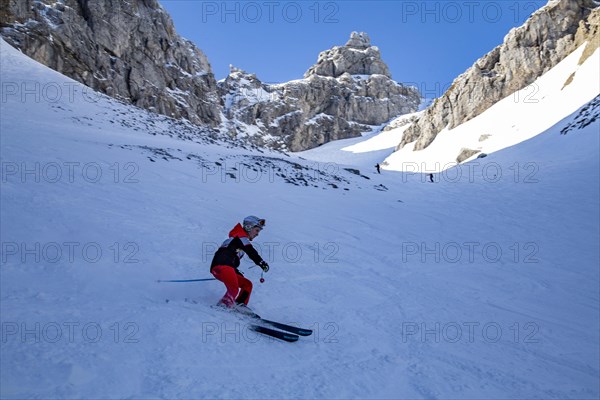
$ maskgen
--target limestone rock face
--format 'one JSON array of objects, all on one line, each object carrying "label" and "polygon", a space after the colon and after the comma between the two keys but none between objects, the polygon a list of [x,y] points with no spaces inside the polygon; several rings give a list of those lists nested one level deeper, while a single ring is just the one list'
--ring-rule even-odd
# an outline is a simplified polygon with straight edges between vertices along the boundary
[{"label": "limestone rock face", "polygon": [[417,90],[393,81],[377,47],[371,45],[369,35],[353,32],[347,43],[321,53],[316,64],[307,71],[303,79],[275,85],[263,83],[254,75],[232,67],[228,77],[217,84],[206,56],[190,42],[177,35],[171,19],[156,0],[4,0],[0,13],[0,33],[6,41],[36,60],[98,91],[154,112],[175,118],[184,118],[195,124],[216,128],[231,137],[282,150],[299,151],[309,149],[333,140],[358,136],[400,115],[415,112],[422,98]]},{"label": "limestone rock face", "polygon": [[370,75],[377,74],[392,78],[387,66],[381,59],[381,55],[379,49],[375,46],[371,46],[369,37],[366,33],[362,33],[353,32],[350,39],[345,46],[336,46],[320,53],[317,63],[306,72],[305,78],[315,75],[332,77],[336,78],[341,76],[345,73],[352,75]]},{"label": "limestone rock face", "polygon": [[455,80],[449,90],[434,102],[422,115],[417,122],[412,125],[405,131],[401,142],[397,147],[397,151],[408,143],[415,142],[414,150],[425,149],[445,127],[451,129],[479,115],[500,100],[526,87],[561,61],[584,42],[589,42],[583,56],[589,57],[598,46],[598,29],[600,14],[598,3],[592,0],[550,0],[548,4],[534,13],[524,25],[511,31],[505,38],[504,43],[480,59],[469,69]]},{"label": "limestone rock face", "polygon": [[190,42],[177,35],[171,19],[156,0],[104,0],[100,1],[78,0],[3,0],[0,12],[0,33],[7,42],[34,59],[96,90],[146,109],[175,118],[185,118],[194,123],[216,126],[220,121],[216,83],[206,56]]},{"label": "limestone rock face", "polygon": [[322,52],[317,63],[308,70],[304,79],[273,85],[262,83],[255,75],[233,68],[227,78],[219,83],[219,90],[227,120],[225,129],[233,136],[250,137],[255,143],[285,150],[300,151],[316,147],[332,140],[355,137],[400,115],[415,112],[422,98],[415,88],[402,85],[392,80],[387,67],[380,57],[379,50],[371,45],[367,34],[354,32],[346,45]]}]

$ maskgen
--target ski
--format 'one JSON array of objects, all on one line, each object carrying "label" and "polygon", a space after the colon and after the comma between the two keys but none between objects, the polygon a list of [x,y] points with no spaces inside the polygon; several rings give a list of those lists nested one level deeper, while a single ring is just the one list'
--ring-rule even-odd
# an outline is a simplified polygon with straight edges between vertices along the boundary
[{"label": "ski", "polygon": [[259,321],[275,328],[283,330],[297,335],[304,336],[310,336],[313,332],[312,330],[289,325],[274,321],[268,320],[258,317]]},{"label": "ski", "polygon": [[235,310],[238,315],[254,319],[262,323],[278,329],[302,336],[310,336],[313,332],[312,330],[289,325],[274,321],[262,318],[259,315],[248,309],[243,311]]},{"label": "ski", "polygon": [[292,333],[302,336],[310,336],[313,332],[312,330],[289,325],[274,321],[265,319],[261,317],[257,314],[252,312],[253,313],[245,312],[238,312],[240,315],[248,317],[259,321],[264,324],[266,324],[272,327]]},{"label": "ski", "polygon": [[[279,322],[266,319],[263,318],[249,309],[242,311],[235,309],[228,309],[218,306],[211,306],[211,308],[221,311],[229,311],[242,318],[247,318],[256,323],[261,323],[269,326],[292,334],[291,337],[296,336],[309,336],[314,332],[310,329],[308,329],[290,325]],[[188,300],[186,297],[185,301],[194,304],[198,304],[197,302]],[[278,331],[265,327],[263,328],[276,333]],[[297,341],[297,337],[291,341]]]},{"label": "ski", "polygon": [[251,324],[248,328],[256,332],[282,340],[288,342],[294,342],[298,341],[299,337],[298,335],[292,333],[280,331],[266,327],[258,325]]}]

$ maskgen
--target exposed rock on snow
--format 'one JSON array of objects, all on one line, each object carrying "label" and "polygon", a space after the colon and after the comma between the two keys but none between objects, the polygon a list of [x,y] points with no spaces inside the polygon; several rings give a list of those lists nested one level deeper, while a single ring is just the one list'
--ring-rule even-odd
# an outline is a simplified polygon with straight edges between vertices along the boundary
[{"label": "exposed rock on snow", "polygon": [[459,154],[456,159],[457,163],[461,163],[464,161],[481,152],[480,150],[475,150],[466,148],[462,148],[460,153]]},{"label": "exposed rock on snow", "polygon": [[582,129],[600,119],[600,94],[582,108],[581,108],[575,118],[570,122],[561,130],[561,134],[565,135],[571,131],[576,131]]}]

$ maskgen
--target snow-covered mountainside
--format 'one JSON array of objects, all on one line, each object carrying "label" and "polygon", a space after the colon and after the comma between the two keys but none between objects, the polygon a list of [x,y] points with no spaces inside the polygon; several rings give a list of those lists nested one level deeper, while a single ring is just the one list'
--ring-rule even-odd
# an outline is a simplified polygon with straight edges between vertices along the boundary
[{"label": "snow-covered mountainside", "polygon": [[[0,392],[1,398],[361,398],[594,399],[600,397],[599,301],[599,120],[594,118],[595,102],[563,113],[539,135],[435,175],[435,183],[427,183],[427,175],[375,170],[373,154],[393,151],[386,147],[390,137],[369,135],[344,142],[368,151],[334,162],[338,155],[351,153],[326,147],[292,156],[236,144],[101,96],[31,60],[0,40],[2,83],[0,130],[1,145]],[[293,344],[271,340],[250,331],[242,319],[212,308],[225,291],[221,282],[156,283],[157,279],[208,278],[211,255],[236,223],[250,213],[266,218],[268,224],[254,243],[272,267],[260,285],[259,272],[247,260],[241,269],[255,284],[249,305],[265,317],[314,329],[314,334]],[[585,72],[582,65],[571,85]],[[554,109],[543,118],[559,116]],[[380,135],[398,135],[394,129]]]},{"label": "snow-covered mountainside", "polygon": [[[600,50],[597,50],[580,65],[581,56],[588,45],[585,43],[556,66],[525,88],[503,99],[478,116],[452,129],[445,128],[427,148],[413,152],[415,142],[407,145],[389,156],[384,162],[385,168],[396,170],[431,172],[440,172],[470,158],[485,155],[516,144],[540,134],[600,94]],[[399,127],[403,132],[406,127]]]},{"label": "snow-covered mountainside", "polygon": [[534,12],[522,26],[513,29],[504,37],[504,42],[475,62],[472,67],[455,79],[450,88],[427,109],[419,120],[405,131],[402,140],[397,146],[398,150],[409,144],[416,151],[427,148],[444,129],[451,130],[473,119],[503,99],[509,97],[519,90],[529,90],[528,99],[535,97],[535,81],[585,43],[586,47],[581,54],[580,64],[597,51],[600,41],[600,3],[596,0],[550,0],[545,6]]}]

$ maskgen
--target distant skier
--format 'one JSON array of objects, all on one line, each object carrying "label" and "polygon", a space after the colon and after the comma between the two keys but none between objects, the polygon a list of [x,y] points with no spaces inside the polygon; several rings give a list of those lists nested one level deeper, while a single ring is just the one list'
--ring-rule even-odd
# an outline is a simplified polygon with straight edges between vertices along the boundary
[{"label": "distant skier", "polygon": [[375,166],[377,170],[377,171],[380,175],[380,165],[378,162]]},{"label": "distant skier", "polygon": [[430,172],[429,177],[431,183],[434,183],[434,177],[432,173],[431,174]]},{"label": "distant skier", "polygon": [[261,257],[250,242],[257,237],[265,225],[265,220],[254,216],[249,216],[244,219],[242,224],[238,224],[230,231],[228,239],[224,241],[220,248],[216,251],[211,264],[210,271],[215,278],[221,281],[225,284],[227,291],[217,305],[228,308],[232,308],[236,307],[240,310],[248,310],[247,305],[249,301],[252,290],[252,282],[243,276],[243,275],[238,269],[241,259],[245,253],[249,256],[251,260],[265,272],[269,271],[269,266]]}]

